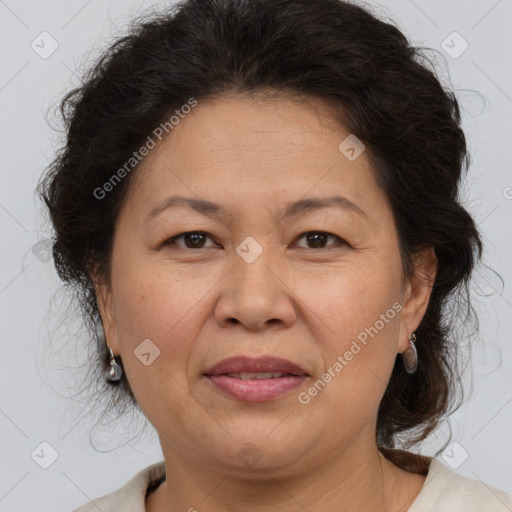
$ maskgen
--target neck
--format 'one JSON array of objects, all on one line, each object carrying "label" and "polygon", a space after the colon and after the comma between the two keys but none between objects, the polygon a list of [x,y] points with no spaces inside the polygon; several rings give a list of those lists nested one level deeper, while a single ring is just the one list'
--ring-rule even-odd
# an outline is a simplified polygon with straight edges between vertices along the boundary
[{"label": "neck", "polygon": [[284,512],[295,512],[300,509],[321,512],[343,509],[344,512],[361,512],[370,510],[374,512],[407,511],[424,484],[425,476],[404,471],[383,456],[375,445],[369,450],[353,446],[340,457],[323,462],[315,468],[309,467],[292,475],[281,471],[262,470],[258,476],[243,474],[234,469],[222,471],[202,465],[193,464],[179,453],[170,450],[166,457],[166,481],[147,497],[146,512],[173,512],[178,511],[201,512],[206,509],[212,512],[247,510],[254,512],[270,512],[278,509]]}]

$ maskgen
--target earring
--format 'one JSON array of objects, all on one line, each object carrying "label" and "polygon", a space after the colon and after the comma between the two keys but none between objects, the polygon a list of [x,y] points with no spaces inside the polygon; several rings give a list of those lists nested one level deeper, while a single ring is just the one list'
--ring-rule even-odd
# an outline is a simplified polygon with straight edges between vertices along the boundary
[{"label": "earring", "polygon": [[109,347],[110,355],[110,368],[106,372],[105,376],[108,381],[113,382],[119,381],[123,375],[123,371],[121,365],[117,363],[114,354],[113,350]]},{"label": "earring", "polygon": [[416,336],[414,332],[409,339],[410,347],[402,354],[402,358],[405,370],[409,374],[415,373],[418,367],[418,355],[417,350],[415,346]]}]

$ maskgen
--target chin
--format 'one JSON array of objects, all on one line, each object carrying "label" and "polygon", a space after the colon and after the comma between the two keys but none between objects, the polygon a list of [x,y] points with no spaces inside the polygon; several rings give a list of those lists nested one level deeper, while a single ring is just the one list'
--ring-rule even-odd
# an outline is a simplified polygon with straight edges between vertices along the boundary
[{"label": "chin", "polygon": [[[247,476],[253,475],[256,479],[258,475],[268,479],[268,472],[274,472],[295,464],[308,449],[302,446],[304,439],[298,439],[302,435],[299,431],[294,435],[284,429],[280,431],[275,421],[272,428],[267,428],[269,424],[265,423],[265,428],[255,428],[253,433],[246,429],[243,435],[232,434],[234,439],[230,439],[228,446],[215,445],[215,453],[210,453],[211,457],[221,464],[228,466],[230,470],[242,472]],[[236,430],[227,430],[234,433]],[[213,448],[210,443],[209,449]]]}]

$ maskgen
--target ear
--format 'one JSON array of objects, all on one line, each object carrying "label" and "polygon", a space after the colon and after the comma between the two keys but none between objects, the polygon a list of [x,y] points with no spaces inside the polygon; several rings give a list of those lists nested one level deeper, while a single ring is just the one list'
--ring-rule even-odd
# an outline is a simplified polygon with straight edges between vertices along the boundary
[{"label": "ear", "polygon": [[95,272],[92,272],[90,277],[94,288],[99,311],[108,347],[112,349],[115,355],[119,355],[119,342],[113,308],[112,293],[110,285]]},{"label": "ear", "polygon": [[429,247],[413,256],[414,275],[406,279],[405,289],[403,301],[403,308],[401,314],[399,338],[397,348],[399,353],[402,353],[409,348],[409,339],[411,334],[416,330],[424,316],[428,305],[438,266],[437,258],[433,247]]}]

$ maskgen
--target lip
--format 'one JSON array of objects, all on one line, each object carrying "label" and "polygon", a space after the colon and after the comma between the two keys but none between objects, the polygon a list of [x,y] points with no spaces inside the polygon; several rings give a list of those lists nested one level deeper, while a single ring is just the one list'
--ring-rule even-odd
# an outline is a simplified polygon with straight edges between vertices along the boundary
[{"label": "lip", "polygon": [[262,356],[257,358],[253,358],[248,356],[235,356],[220,361],[208,369],[205,374],[209,376],[216,376],[229,373],[248,372],[273,372],[288,373],[297,376],[303,376],[308,375],[306,371],[298,365],[286,359],[270,356]]},{"label": "lip", "polygon": [[244,380],[224,375],[206,376],[207,380],[212,383],[215,389],[228,396],[241,401],[250,402],[263,402],[275,399],[299,387],[308,376],[286,376],[269,379],[249,380]]},{"label": "lip", "polygon": [[[302,367],[285,359],[269,356],[264,356],[257,358],[253,358],[246,356],[237,356],[222,360],[214,365],[204,374],[213,385],[215,389],[231,397],[242,401],[255,402],[261,402],[271,400],[283,395],[300,386],[309,375]],[[228,376],[227,373],[238,373],[240,372],[256,373],[263,372],[276,372],[289,374],[284,376],[270,379],[258,379],[244,380]]]}]

